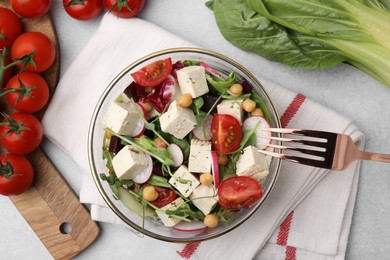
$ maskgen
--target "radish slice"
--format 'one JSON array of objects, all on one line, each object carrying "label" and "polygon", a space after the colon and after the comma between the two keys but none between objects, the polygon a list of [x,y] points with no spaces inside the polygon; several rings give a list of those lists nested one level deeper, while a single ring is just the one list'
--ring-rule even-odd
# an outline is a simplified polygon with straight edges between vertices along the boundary
[{"label": "radish slice", "polygon": [[204,62],[200,62],[200,64],[198,64],[206,69],[204,70],[206,70],[211,73],[215,76],[219,78],[223,78],[222,77],[216,70],[211,67],[206,63]]},{"label": "radish slice", "polygon": [[177,224],[174,226],[172,228],[178,231],[185,232],[192,232],[201,231],[207,229],[207,225],[206,227],[202,221],[193,220],[195,221],[188,222],[182,221]]},{"label": "radish slice", "polygon": [[260,144],[262,143],[266,143],[266,144],[270,143],[271,140],[268,138],[261,138],[264,137],[262,136],[267,137],[271,136],[271,132],[267,131],[262,131],[262,128],[270,128],[270,124],[269,123],[264,117],[260,116],[254,116],[247,118],[243,123],[242,131],[251,131],[257,126],[256,131],[255,129],[254,133],[256,136],[256,147],[259,149],[265,149],[267,146]]},{"label": "radish slice", "polygon": [[193,133],[196,138],[200,140],[206,141],[207,140],[211,140],[211,127],[213,116],[209,114],[206,118],[204,122],[204,131],[203,133],[203,128],[201,125],[197,125],[193,130]]},{"label": "radish slice", "polygon": [[219,169],[218,162],[218,156],[216,152],[215,151],[211,151],[212,161],[212,172],[214,184],[214,185],[217,189],[220,183]]},{"label": "radish slice", "polygon": [[174,164],[173,166],[176,167],[178,167],[182,165],[184,158],[184,156],[182,151],[180,147],[176,144],[169,144],[167,148],[168,152],[171,154]]},{"label": "radish slice", "polygon": [[135,182],[139,184],[143,184],[144,183],[151,177],[153,170],[153,162],[152,158],[149,154],[145,154],[147,161],[148,165],[146,169],[140,173],[136,175],[136,177],[132,179]]},{"label": "radish slice", "polygon": [[[128,134],[132,137],[138,137],[142,135],[145,131],[146,129],[144,121],[142,118],[138,117],[134,129]],[[139,104],[137,104],[138,109],[140,110],[143,115],[146,120],[147,118],[147,114],[144,108]],[[125,104],[129,109],[129,111],[133,111],[136,112],[136,111],[132,102],[129,102]]]}]

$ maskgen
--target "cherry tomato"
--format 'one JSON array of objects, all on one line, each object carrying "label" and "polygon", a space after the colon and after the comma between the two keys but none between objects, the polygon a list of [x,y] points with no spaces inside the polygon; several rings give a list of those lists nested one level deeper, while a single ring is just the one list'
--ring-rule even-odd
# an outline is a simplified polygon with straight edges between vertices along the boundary
[{"label": "cherry tomato", "polygon": [[124,18],[130,18],[135,16],[142,10],[144,6],[145,0],[104,0],[104,3],[107,9],[114,14],[119,17]]},{"label": "cherry tomato", "polygon": [[88,20],[92,19],[96,17],[100,14],[103,9],[103,4],[102,0],[63,0],[63,5],[65,9],[66,12],[72,17],[78,20]]},{"label": "cherry tomato", "polygon": [[6,94],[6,98],[9,104],[16,109],[22,112],[33,113],[38,111],[43,108],[46,104],[49,98],[49,88],[45,80],[39,75],[35,73],[29,72],[21,72],[10,79],[6,87],[8,91],[11,90],[18,90],[15,92],[11,92]]},{"label": "cherry tomato", "polygon": [[[11,50],[12,58],[15,60],[25,55],[31,54],[35,51],[33,55],[33,59],[36,65],[35,69],[32,64],[28,64],[26,71],[37,72],[42,72],[48,69],[54,62],[56,54],[56,50],[54,45],[50,38],[44,34],[40,32],[26,32],[19,36],[15,41],[12,47],[12,52]],[[18,64],[18,67],[21,68],[26,64],[25,63]]]},{"label": "cherry tomato", "polygon": [[168,58],[164,60],[158,60],[131,74],[135,82],[139,85],[145,87],[155,87],[166,79],[170,73],[172,69],[172,63],[171,58]]},{"label": "cherry tomato", "polygon": [[235,151],[239,147],[242,137],[242,130],[239,121],[234,117],[230,115],[226,114],[217,114],[212,118],[211,131],[211,137],[213,149],[219,153],[227,153]]},{"label": "cherry tomato", "polygon": [[35,18],[40,17],[47,13],[49,9],[50,5],[50,0],[12,0],[10,1],[12,9],[21,16],[28,18]]},{"label": "cherry tomato", "polygon": [[10,49],[12,45],[15,40],[22,32],[22,24],[20,20],[16,14],[10,10],[9,9],[0,7],[0,50],[1,50],[5,47],[9,49]]},{"label": "cherry tomato", "polygon": [[0,176],[0,194],[7,196],[12,195],[18,195],[24,192],[31,186],[33,179],[34,174],[32,165],[24,156],[13,154],[2,154],[0,157],[0,169],[1,167]]},{"label": "cherry tomato", "polygon": [[170,203],[176,199],[177,195],[173,190],[168,189],[156,186],[155,187],[159,195],[157,199],[151,202],[149,203],[151,203],[157,207],[160,208]]},{"label": "cherry tomato", "polygon": [[244,176],[234,176],[223,181],[218,188],[218,199],[221,207],[226,209],[233,210],[237,210],[248,207],[252,205],[259,200],[262,196],[262,190],[259,183],[254,179],[250,177]]},{"label": "cherry tomato", "polygon": [[42,140],[43,131],[40,123],[38,119],[34,116],[27,113],[17,112],[7,116],[2,120],[3,125],[0,126],[0,140],[4,147],[8,152],[23,155],[31,152],[35,150],[40,144]]}]

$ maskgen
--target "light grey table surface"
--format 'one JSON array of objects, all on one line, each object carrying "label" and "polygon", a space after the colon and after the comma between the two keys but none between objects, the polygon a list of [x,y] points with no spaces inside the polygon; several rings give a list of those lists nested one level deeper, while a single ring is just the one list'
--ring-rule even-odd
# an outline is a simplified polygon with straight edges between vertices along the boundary
[{"label": "light grey table surface", "polygon": [[[390,153],[390,89],[382,85],[353,67],[343,64],[331,69],[320,71],[306,71],[290,69],[280,64],[271,62],[254,55],[248,55],[231,45],[222,37],[217,28],[212,14],[204,5],[205,1],[183,0],[159,0],[148,1],[140,17],[153,23],[192,42],[201,47],[219,52],[236,60],[254,72],[283,86],[308,97],[350,118],[366,134],[366,150],[386,153]],[[346,257],[346,259],[388,259],[390,251],[390,164],[363,162],[361,170],[356,202]],[[51,256],[32,230],[8,198],[0,195],[0,259],[51,259]],[[61,1],[53,0],[50,12],[57,30],[61,52],[61,76],[64,73],[98,27],[102,16],[92,21],[82,22],[73,19],[64,12]],[[128,231],[106,224],[101,224],[102,232],[97,241],[79,255],[76,259],[147,259],[146,248],[134,255],[126,251],[126,244],[132,243]],[[43,148],[76,192],[79,193],[81,185],[81,171],[70,158],[46,139],[43,144]],[[172,254],[171,249],[160,247],[162,259],[169,259]],[[150,246],[159,246],[158,241]]]}]

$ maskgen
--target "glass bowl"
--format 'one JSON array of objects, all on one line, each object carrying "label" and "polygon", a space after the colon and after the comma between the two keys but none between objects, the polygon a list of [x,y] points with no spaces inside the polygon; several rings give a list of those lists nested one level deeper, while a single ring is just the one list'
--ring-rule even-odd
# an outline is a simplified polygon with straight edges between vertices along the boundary
[{"label": "glass bowl", "polygon": [[93,113],[89,131],[88,146],[89,161],[92,174],[95,183],[101,195],[107,204],[116,215],[137,232],[161,240],[169,242],[182,243],[201,241],[211,239],[222,235],[236,228],[243,223],[255,213],[267,199],[277,179],[280,168],[280,159],[272,158],[270,162],[269,175],[260,182],[263,191],[263,195],[260,200],[250,207],[234,212],[227,223],[221,222],[216,228],[208,228],[200,232],[183,232],[164,226],[161,222],[153,218],[140,216],[130,210],[114,197],[111,189],[106,181],[102,181],[100,177],[101,173],[108,173],[102,151],[103,144],[104,128],[102,120],[106,112],[111,101],[115,100],[133,80],[129,73],[134,72],[155,61],[170,57],[173,63],[178,60],[194,60],[203,61],[219,72],[226,75],[233,71],[237,73],[240,78],[245,78],[249,84],[251,84],[262,99],[269,113],[269,122],[272,127],[279,128],[281,125],[275,108],[267,93],[258,80],[245,68],[233,60],[218,53],[206,50],[195,48],[174,48],[156,52],[146,56],[134,62],[125,68],[116,76],[108,86],[100,98]]}]

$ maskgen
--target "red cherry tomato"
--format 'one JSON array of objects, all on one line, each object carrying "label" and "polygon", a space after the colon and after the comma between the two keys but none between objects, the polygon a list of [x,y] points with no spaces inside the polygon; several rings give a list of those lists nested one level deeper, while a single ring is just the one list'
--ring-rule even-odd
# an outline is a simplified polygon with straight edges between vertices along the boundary
[{"label": "red cherry tomato", "polygon": [[259,183],[254,179],[250,177],[244,176],[237,176],[226,179],[222,182],[218,188],[219,203],[221,207],[226,209],[233,210],[238,210],[249,207],[259,200],[262,196],[262,190]]},{"label": "red cherry tomato", "polygon": [[63,5],[65,9],[66,12],[72,17],[78,20],[88,20],[92,19],[96,17],[100,14],[103,9],[103,4],[102,0],[63,0]]},{"label": "red cherry tomato", "polygon": [[[44,34],[40,32],[26,32],[19,36],[15,41],[12,47],[12,58],[15,60],[25,55],[31,54],[35,51],[33,57],[36,67],[31,64],[28,65],[26,71],[37,72],[42,72],[48,69],[54,62],[56,54],[56,50],[54,45],[50,38]],[[18,65],[18,67],[21,68],[25,65],[23,63]]]},{"label": "red cherry tomato", "polygon": [[156,61],[133,73],[131,75],[136,83],[141,86],[146,87],[155,87],[166,79],[170,73],[172,69],[172,63],[171,58],[168,58],[164,60],[160,60]]},{"label": "red cherry tomato", "polygon": [[30,72],[21,72],[10,79],[6,87],[8,91],[13,90],[11,91],[18,90],[15,92],[11,92],[6,94],[6,98],[9,104],[13,107],[19,111],[23,112],[32,113],[36,112],[43,108],[46,104],[49,98],[49,88],[46,82],[40,75]]},{"label": "red cherry tomato", "polygon": [[40,17],[47,13],[49,9],[50,5],[50,0],[12,0],[10,1],[12,9],[21,16],[28,18],[35,18]]},{"label": "red cherry tomato", "polygon": [[159,195],[157,199],[151,202],[149,203],[151,203],[157,207],[160,208],[166,205],[167,205],[176,199],[177,195],[173,190],[168,189],[156,186],[155,187]]},{"label": "red cherry tomato", "polygon": [[24,192],[31,186],[33,179],[33,168],[30,162],[24,157],[20,155],[12,154],[4,154],[0,156],[0,169],[1,167],[0,176],[0,194],[7,196],[12,195],[18,195]]},{"label": "red cherry tomato", "polygon": [[235,151],[239,147],[242,137],[242,130],[239,121],[234,117],[230,115],[226,114],[215,114],[212,120],[211,129],[211,137],[213,149],[219,153],[227,153]]},{"label": "red cherry tomato", "polygon": [[142,10],[144,6],[145,0],[104,0],[104,3],[107,9],[114,14],[119,17],[124,18],[130,18],[135,16]]},{"label": "red cherry tomato", "polygon": [[0,7],[0,50],[1,50],[5,47],[8,49],[10,49],[12,45],[15,40],[22,32],[22,24],[20,20],[16,14],[10,10],[9,9]]},{"label": "red cherry tomato", "polygon": [[5,149],[9,152],[22,155],[29,153],[35,150],[41,143],[43,134],[43,130],[41,125],[38,119],[34,116],[30,114],[20,112],[16,112],[4,118],[0,127],[0,140]]}]

